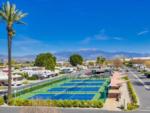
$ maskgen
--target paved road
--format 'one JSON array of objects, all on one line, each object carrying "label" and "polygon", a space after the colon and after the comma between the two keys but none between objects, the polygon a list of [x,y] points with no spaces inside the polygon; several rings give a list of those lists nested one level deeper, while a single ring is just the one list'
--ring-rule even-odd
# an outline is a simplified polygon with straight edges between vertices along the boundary
[{"label": "paved road", "polygon": [[[150,113],[150,111],[134,111],[130,112],[118,111],[120,112],[114,111],[107,111],[95,109],[91,110],[92,109],[69,109],[65,108],[63,109],[59,109],[58,112],[54,112],[57,113],[142,113],[140,112],[145,113]],[[1,107],[0,109],[0,113],[23,113],[21,112],[20,112],[20,108],[16,107],[18,108],[13,107],[9,108],[11,107]],[[52,113],[50,112],[43,112],[46,113]]]},{"label": "paved road", "polygon": [[150,88],[149,90],[150,86],[150,79],[149,79],[145,77],[140,73],[134,70],[130,71],[129,72],[129,78],[130,78],[133,85],[136,91],[140,101],[140,106],[139,110],[142,111],[149,111],[149,113],[150,113]]}]

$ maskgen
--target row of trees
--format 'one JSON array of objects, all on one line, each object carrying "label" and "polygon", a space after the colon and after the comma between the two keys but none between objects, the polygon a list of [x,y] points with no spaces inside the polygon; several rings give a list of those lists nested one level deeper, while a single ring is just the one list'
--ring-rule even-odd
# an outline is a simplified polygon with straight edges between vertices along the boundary
[{"label": "row of trees", "polygon": [[[43,53],[38,55],[36,56],[38,57],[36,57],[34,65],[37,66],[44,67],[49,70],[53,70],[52,71],[55,69],[56,63],[56,58],[53,54],[49,53]],[[82,56],[81,56],[77,54],[74,54],[70,56],[69,61],[72,66],[82,65],[83,61],[83,60]]]},{"label": "row of trees", "polygon": [[[75,54],[69,57],[71,58],[69,60],[71,65],[74,66],[81,65],[83,62],[83,57],[81,55]],[[100,56],[101,57],[97,57],[96,62],[97,65],[103,65],[106,61],[106,59],[104,57]],[[89,65],[93,65],[96,63],[93,62],[89,62]]]},{"label": "row of trees", "polygon": [[[37,66],[44,67],[49,70],[54,70],[56,65],[56,58],[53,54],[49,53],[43,53],[38,55],[36,56],[38,57],[36,57],[34,65]],[[122,67],[124,65],[131,67],[132,67],[133,63],[132,61],[125,62],[121,60],[118,58],[111,60],[107,60],[107,62],[105,58],[101,56],[102,57],[97,57],[96,62],[97,63],[93,62],[89,62],[89,65],[94,66],[95,64],[98,65],[103,66],[104,64],[108,64],[112,65],[117,68]],[[81,55],[77,54],[74,54],[70,56],[69,61],[72,66],[82,65],[83,63],[83,57]]]},{"label": "row of trees", "polygon": [[[36,57],[34,65],[36,66],[45,67],[45,68],[50,70],[54,70],[56,65],[56,58],[53,54],[49,53],[44,53],[37,55],[37,57]],[[70,56],[69,61],[72,66],[82,65],[83,63],[83,57],[81,55],[77,54],[74,54]],[[104,57],[97,57],[96,64],[99,65],[103,65],[106,60]]]}]

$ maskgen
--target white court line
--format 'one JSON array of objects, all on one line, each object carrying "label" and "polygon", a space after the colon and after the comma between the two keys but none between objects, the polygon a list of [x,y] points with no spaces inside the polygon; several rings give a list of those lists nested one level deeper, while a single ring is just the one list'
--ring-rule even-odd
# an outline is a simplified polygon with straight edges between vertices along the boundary
[{"label": "white court line", "polygon": [[131,74],[136,78],[137,78],[140,83],[144,85],[142,86],[146,87],[144,88],[147,89],[149,90],[150,88],[147,84],[146,86],[145,83],[134,73],[130,71]]}]

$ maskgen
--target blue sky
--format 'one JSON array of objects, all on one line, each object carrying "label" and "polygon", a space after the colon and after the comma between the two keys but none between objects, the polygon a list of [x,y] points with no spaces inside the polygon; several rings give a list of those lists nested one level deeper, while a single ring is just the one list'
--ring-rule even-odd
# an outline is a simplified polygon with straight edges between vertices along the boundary
[{"label": "blue sky", "polygon": [[[28,16],[23,20],[28,24],[25,26],[19,25],[15,25],[16,33],[17,33],[13,40],[13,55],[21,55],[35,54],[43,52],[48,52],[67,51],[89,49],[95,49],[107,51],[125,51],[129,52],[150,53],[150,0],[9,0],[17,5],[18,9],[28,13]],[[0,23],[0,54],[7,54],[7,42],[6,37],[5,24]],[[0,5],[5,1],[7,0],[1,0]]]}]

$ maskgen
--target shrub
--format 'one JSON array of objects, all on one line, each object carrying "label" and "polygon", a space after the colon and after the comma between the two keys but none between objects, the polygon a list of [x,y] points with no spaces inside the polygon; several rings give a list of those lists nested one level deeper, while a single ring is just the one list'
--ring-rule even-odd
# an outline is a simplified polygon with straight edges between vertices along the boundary
[{"label": "shrub", "polygon": [[36,76],[36,74],[31,76],[30,78],[28,74],[29,73],[21,73],[21,75],[22,77],[27,79],[28,80],[38,80],[39,78],[37,74]]},{"label": "shrub", "polygon": [[[132,100],[132,102],[127,104],[127,109],[130,110],[137,109],[139,107],[138,102],[137,96],[132,85],[130,81],[128,81],[127,84],[129,93]],[[124,78],[125,80],[129,80],[129,78],[127,77]]]},{"label": "shrub", "polygon": [[9,105],[22,106],[27,106],[31,105],[31,101],[22,99],[12,99],[9,103]]},{"label": "shrub", "polygon": [[145,70],[141,70],[141,74],[142,72],[143,74],[147,71]]},{"label": "shrub", "polygon": [[80,107],[81,106],[81,102],[77,100],[76,100],[72,102],[73,107]]},{"label": "shrub", "polygon": [[72,106],[72,101],[66,100],[63,101],[63,106],[61,107],[65,106],[63,107],[72,107],[73,105]]},{"label": "shrub", "polygon": [[103,107],[103,104],[100,100],[88,101],[72,100],[47,100],[49,101],[41,100],[32,100],[16,99],[12,99],[9,104],[11,105],[20,106],[47,106],[62,107],[75,107],[88,108],[90,107],[95,108],[99,108]]},{"label": "shrub", "polygon": [[97,100],[93,101],[92,102],[92,107],[96,108],[100,108],[104,106],[103,105],[101,101],[95,101]]},{"label": "shrub", "polygon": [[28,77],[28,73],[21,73],[21,75],[22,77],[27,79]]},{"label": "shrub", "polygon": [[129,110],[133,110],[138,108],[139,106],[137,104],[133,103],[128,103],[127,106],[128,111]]},{"label": "shrub", "polygon": [[38,80],[39,79],[38,75],[32,75],[31,77],[27,77],[28,80]]},{"label": "shrub", "polygon": [[4,104],[4,100],[3,97],[0,97],[0,105],[3,105]]},{"label": "shrub", "polygon": [[29,84],[29,82],[27,80],[22,83],[24,84]]},{"label": "shrub", "polygon": [[15,67],[14,65],[15,70],[20,68],[20,66],[16,65]]},{"label": "shrub", "polygon": [[84,107],[88,108],[91,107],[92,103],[92,101],[84,101]]},{"label": "shrub", "polygon": [[84,108],[85,107],[84,102],[85,101],[80,101],[79,107]]}]

